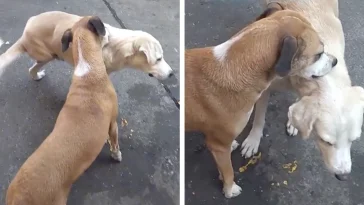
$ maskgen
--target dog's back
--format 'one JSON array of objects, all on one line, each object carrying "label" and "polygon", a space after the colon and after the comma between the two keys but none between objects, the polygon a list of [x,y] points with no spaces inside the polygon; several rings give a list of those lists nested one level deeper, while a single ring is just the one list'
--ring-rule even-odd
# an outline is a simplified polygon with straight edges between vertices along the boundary
[{"label": "dog's back", "polygon": [[117,111],[117,101],[115,91],[108,77],[102,57],[101,40],[94,36],[85,24],[87,17],[75,24],[75,35],[71,36],[67,36],[68,40],[73,38],[73,42],[77,45],[72,48],[75,61],[81,59],[89,64],[85,66],[89,69],[80,76],[77,70],[86,68],[81,66],[76,67],[73,79],[67,99],[58,117],[54,128],[52,132],[44,141],[36,151],[28,158],[19,171],[10,185],[7,192],[7,205],[39,205],[44,204],[51,205],[66,204],[68,194],[72,184],[91,164],[100,152],[108,136],[111,122],[116,119]]}]

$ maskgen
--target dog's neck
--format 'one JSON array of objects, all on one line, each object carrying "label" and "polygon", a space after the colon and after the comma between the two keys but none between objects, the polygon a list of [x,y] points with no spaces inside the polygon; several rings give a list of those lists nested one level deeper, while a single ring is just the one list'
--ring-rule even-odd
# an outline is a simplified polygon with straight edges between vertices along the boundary
[{"label": "dog's neck", "polygon": [[[223,87],[239,92],[240,91],[246,91],[246,87],[255,87],[259,92],[267,88],[274,78],[275,76],[274,72],[272,69],[278,55],[278,45],[280,41],[279,34],[271,33],[276,32],[275,29],[271,32],[265,32],[263,35],[262,32],[255,32],[253,27],[250,32],[243,32],[237,35],[225,42],[211,49],[211,53],[214,57],[208,62],[202,64],[206,65],[204,69],[206,74],[210,76],[212,80]],[[254,42],[262,42],[257,45]]]},{"label": "dog's neck", "polygon": [[73,53],[75,61],[76,66],[74,72],[74,76],[84,78],[97,78],[106,75],[106,70],[105,66],[103,62],[102,54],[102,50],[100,42],[95,42],[95,37],[88,34],[84,34],[86,35],[81,35],[77,36],[73,43],[74,44],[73,49]]}]

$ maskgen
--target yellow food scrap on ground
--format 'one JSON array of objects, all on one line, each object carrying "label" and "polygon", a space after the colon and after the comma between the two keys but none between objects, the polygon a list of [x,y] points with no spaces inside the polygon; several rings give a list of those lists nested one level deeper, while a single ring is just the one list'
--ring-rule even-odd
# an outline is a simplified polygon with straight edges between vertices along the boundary
[{"label": "yellow food scrap on ground", "polygon": [[122,127],[124,127],[128,125],[128,123],[126,119],[122,119],[121,122]]},{"label": "yellow food scrap on ground", "polygon": [[246,171],[249,165],[253,165],[257,163],[259,159],[260,161],[261,157],[261,152],[259,152],[259,154],[255,156],[254,156],[249,160],[247,164],[239,168],[239,172],[243,172]]},{"label": "yellow food scrap on ground", "polygon": [[282,168],[283,166],[283,168],[288,170],[288,173],[292,173],[296,171],[298,166],[298,162],[296,160],[292,163],[283,164]]},{"label": "yellow food scrap on ground", "polygon": [[283,182],[283,184],[288,185],[288,183],[285,179]]}]

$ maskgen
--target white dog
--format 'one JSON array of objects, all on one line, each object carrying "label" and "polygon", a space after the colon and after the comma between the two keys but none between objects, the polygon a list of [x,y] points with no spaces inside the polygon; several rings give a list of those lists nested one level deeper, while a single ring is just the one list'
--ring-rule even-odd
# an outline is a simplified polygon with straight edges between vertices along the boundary
[{"label": "white dog", "polygon": [[[326,76],[315,79],[309,79],[294,77],[286,78],[278,81],[269,88],[273,90],[293,89],[299,94],[301,98],[289,108],[287,130],[290,135],[296,135],[299,131],[303,138],[308,138],[313,130],[317,136],[315,141],[322,153],[324,161],[330,171],[335,174],[336,178],[340,180],[346,180],[351,170],[352,165],[350,152],[352,142],[360,137],[363,119],[364,99],[364,90],[362,87],[352,86],[345,62],[344,56],[345,46],[345,42],[343,30],[341,23],[338,17],[338,0],[302,0],[298,1],[290,0],[271,1],[278,3],[284,9],[291,9],[302,13],[314,27],[325,45],[325,50],[337,57],[338,62],[335,68]],[[250,157],[257,152],[263,132],[265,120],[265,114],[269,98],[269,89],[261,97],[256,104],[256,110],[254,118],[253,127],[248,136],[242,144],[242,155],[246,157]]]},{"label": "white dog", "polygon": [[[37,61],[29,70],[31,77],[35,80],[41,80],[45,75],[45,71],[41,69],[45,64],[55,59],[64,60],[74,66],[73,63],[73,57],[70,49],[63,52],[61,43],[62,37],[65,31],[70,28],[83,17],[58,11],[51,11],[34,16],[29,19],[25,27],[23,34],[18,41],[13,44],[5,53],[0,56],[0,77],[6,67],[21,54],[26,52],[32,58]],[[172,70],[163,57],[163,50],[161,45],[158,40],[148,33],[141,31],[136,31],[125,29],[121,29],[113,27],[107,24],[104,24],[106,28],[106,34],[103,40],[103,57],[108,73],[127,67],[139,69],[159,79],[164,79],[172,75]]]}]

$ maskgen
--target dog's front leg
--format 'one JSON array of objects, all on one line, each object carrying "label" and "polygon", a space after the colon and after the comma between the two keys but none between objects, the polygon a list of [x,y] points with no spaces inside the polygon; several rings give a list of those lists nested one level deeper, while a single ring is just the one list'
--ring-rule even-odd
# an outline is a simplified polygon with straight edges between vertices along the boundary
[{"label": "dog's front leg", "polygon": [[269,96],[270,94],[269,90],[265,90],[262,94],[258,100],[255,105],[255,113],[254,117],[253,126],[248,136],[244,141],[241,146],[242,151],[241,152],[242,156],[246,158],[248,158],[252,156],[257,153],[259,147],[260,141],[263,135],[263,131],[265,122],[265,116],[269,100]]},{"label": "dog's front leg", "polygon": [[111,123],[109,131],[109,142],[111,154],[111,157],[117,161],[119,161],[119,163],[122,159],[122,155],[119,147],[118,138],[118,125],[116,121],[115,121]]}]

